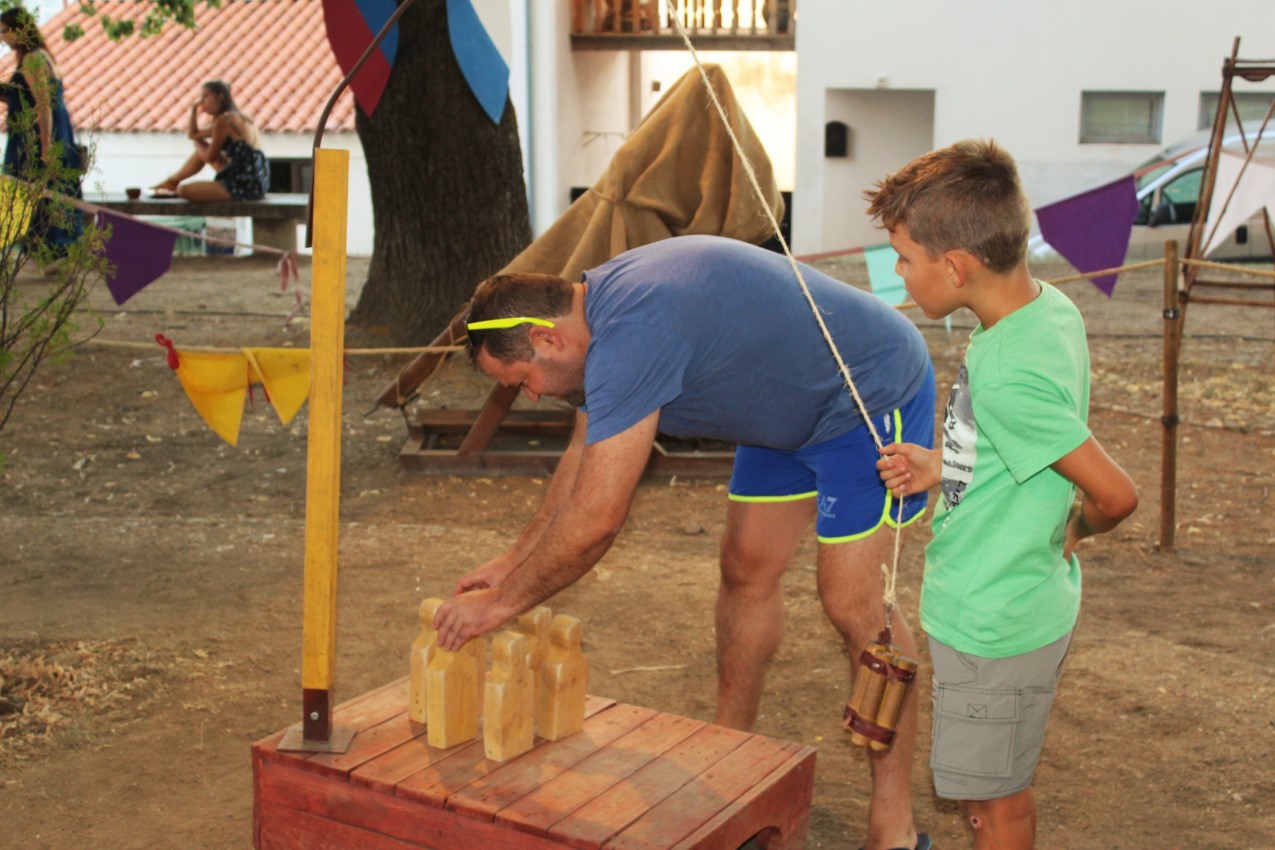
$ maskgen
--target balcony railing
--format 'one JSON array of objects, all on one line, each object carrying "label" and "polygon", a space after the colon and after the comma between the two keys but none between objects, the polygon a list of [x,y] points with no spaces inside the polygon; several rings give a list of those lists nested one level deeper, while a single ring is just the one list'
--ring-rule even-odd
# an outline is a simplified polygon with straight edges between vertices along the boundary
[{"label": "balcony railing", "polygon": [[572,0],[571,32],[573,49],[595,50],[618,49],[668,49],[682,47],[676,26],[678,20],[697,46],[719,50],[792,50],[795,46],[797,0]]}]

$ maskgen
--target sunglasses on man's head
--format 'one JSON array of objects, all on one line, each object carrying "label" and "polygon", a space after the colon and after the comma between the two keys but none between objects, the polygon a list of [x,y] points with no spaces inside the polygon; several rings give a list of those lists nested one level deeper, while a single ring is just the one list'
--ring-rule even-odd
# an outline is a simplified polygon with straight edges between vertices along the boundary
[{"label": "sunglasses on man's head", "polygon": [[521,316],[482,320],[467,323],[466,328],[470,345],[476,349],[481,345],[479,341],[475,336],[475,332],[481,331],[513,328],[523,324],[528,324],[550,328],[555,328],[555,322],[546,319]]}]

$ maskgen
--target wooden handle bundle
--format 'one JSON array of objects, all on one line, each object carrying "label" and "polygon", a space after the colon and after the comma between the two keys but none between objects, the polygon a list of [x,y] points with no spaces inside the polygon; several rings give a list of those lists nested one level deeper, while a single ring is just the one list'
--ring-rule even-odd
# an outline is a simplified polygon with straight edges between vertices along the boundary
[{"label": "wooden handle bundle", "polygon": [[850,701],[843,714],[844,726],[851,734],[851,742],[857,746],[870,746],[873,750],[884,751],[892,744],[901,710],[915,677],[917,661],[906,656],[883,635],[881,639],[868,644],[861,655]]}]

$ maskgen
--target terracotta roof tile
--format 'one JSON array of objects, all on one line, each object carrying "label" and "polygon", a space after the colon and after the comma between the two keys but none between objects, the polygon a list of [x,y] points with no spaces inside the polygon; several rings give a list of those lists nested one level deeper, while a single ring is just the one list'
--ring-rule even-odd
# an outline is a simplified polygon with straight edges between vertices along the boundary
[{"label": "terracotta roof tile", "polygon": [[[217,77],[231,82],[237,104],[264,132],[311,133],[323,107],[343,76],[327,43],[321,0],[222,0],[221,9],[198,6],[196,30],[170,25],[160,35],[145,39],[133,36],[114,43],[107,38],[98,19],[84,15],[77,4],[70,5],[41,28],[63,74],[69,108],[77,128],[108,132],[185,132],[190,107],[203,81]],[[140,21],[150,4],[124,0],[98,0],[99,14]],[[328,120],[329,131],[354,130],[353,93],[345,91]],[[64,26],[79,24],[86,34],[70,44],[61,40]],[[0,72],[6,80],[13,70],[12,54],[0,59]]]}]

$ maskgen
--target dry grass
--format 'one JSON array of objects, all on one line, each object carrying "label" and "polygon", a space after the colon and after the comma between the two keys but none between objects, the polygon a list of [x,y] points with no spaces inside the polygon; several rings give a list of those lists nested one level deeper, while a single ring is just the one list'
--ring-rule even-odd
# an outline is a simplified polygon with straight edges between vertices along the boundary
[{"label": "dry grass", "polygon": [[25,760],[52,744],[81,745],[92,743],[96,720],[124,715],[139,700],[154,693],[164,670],[137,640],[107,640],[98,642],[66,641],[48,645],[20,645],[0,648],[0,764]]}]

